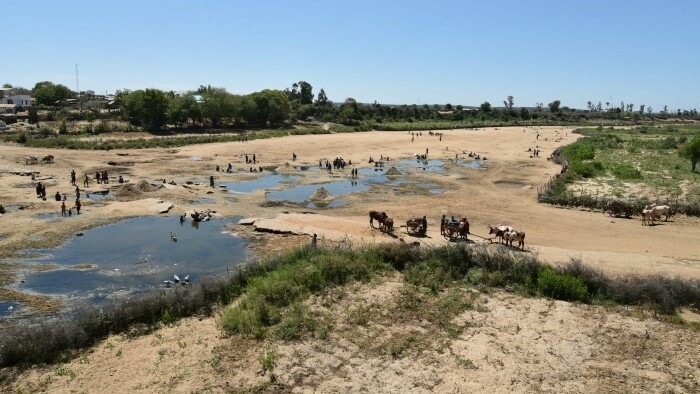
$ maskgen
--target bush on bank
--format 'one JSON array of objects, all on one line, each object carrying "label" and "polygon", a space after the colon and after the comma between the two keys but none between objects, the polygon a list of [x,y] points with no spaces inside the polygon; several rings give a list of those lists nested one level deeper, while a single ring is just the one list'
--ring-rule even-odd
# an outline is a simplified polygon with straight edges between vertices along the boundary
[{"label": "bush on bank", "polygon": [[104,307],[88,306],[61,316],[12,321],[0,331],[0,367],[62,361],[73,357],[81,350],[112,334],[127,333],[136,329],[146,332],[184,317],[198,314],[210,315],[217,306],[225,307],[219,324],[224,332],[258,338],[297,339],[304,331],[322,339],[329,328],[320,323],[302,303],[309,297],[331,288],[357,282],[366,282],[379,275],[394,271],[402,272],[409,283],[439,294],[452,286],[467,285],[504,288],[524,294],[585,303],[615,303],[647,306],[660,313],[673,314],[680,307],[700,308],[700,281],[656,276],[610,277],[575,260],[561,267],[554,267],[541,262],[531,255],[513,251],[505,247],[491,248],[464,245],[422,249],[403,244],[389,244],[357,249],[324,249],[300,248],[268,260],[247,264],[228,275],[205,279],[191,286],[160,290],[120,300]]}]

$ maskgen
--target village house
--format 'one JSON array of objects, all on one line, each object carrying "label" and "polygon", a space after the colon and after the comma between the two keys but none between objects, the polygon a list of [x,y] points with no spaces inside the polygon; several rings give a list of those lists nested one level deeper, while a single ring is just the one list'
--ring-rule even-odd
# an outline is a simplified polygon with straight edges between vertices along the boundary
[{"label": "village house", "polygon": [[[16,94],[14,88],[0,88],[0,105],[12,105],[14,108],[12,112],[14,113],[16,109],[21,108],[27,108],[32,106],[32,100],[30,95]],[[10,107],[4,106],[1,108],[8,108]]]}]

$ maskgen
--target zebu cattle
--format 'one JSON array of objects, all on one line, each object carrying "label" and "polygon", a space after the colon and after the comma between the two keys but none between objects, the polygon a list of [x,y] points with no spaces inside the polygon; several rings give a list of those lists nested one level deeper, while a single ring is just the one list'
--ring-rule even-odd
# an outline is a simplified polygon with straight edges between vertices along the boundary
[{"label": "zebu cattle", "polygon": [[380,226],[381,229],[382,225],[383,227],[384,221],[388,216],[385,212],[371,211],[369,213],[369,221],[370,227],[374,227],[373,225],[373,221],[376,220],[379,222]]},{"label": "zebu cattle", "polygon": [[499,238],[499,243],[502,243],[504,240],[504,236],[505,232],[514,230],[512,227],[508,226],[499,225],[495,227],[488,225],[489,231],[489,235],[494,234],[495,234],[495,238]]},{"label": "zebu cattle", "polygon": [[46,155],[48,156],[44,156],[42,159],[43,162],[48,164],[49,163],[53,163],[54,159],[54,156],[52,155]]},{"label": "zebu cattle", "polygon": [[393,233],[393,230],[394,222],[392,218],[385,218],[383,222],[383,231],[387,233]]},{"label": "zebu cattle", "polygon": [[651,220],[651,223],[654,224],[654,220],[659,219],[659,215],[653,210],[655,209],[648,209],[648,205],[642,212],[642,224],[644,225],[648,225],[648,221]]},{"label": "zebu cattle", "polygon": [[25,163],[26,165],[33,164],[37,164],[38,162],[38,157],[36,156],[29,156],[25,158]]},{"label": "zebu cattle", "polygon": [[525,237],[525,233],[521,231],[514,230],[510,230],[505,232],[503,237],[508,245],[512,247],[514,241],[518,241],[518,248],[524,251]]},{"label": "zebu cattle", "polygon": [[665,216],[664,222],[665,221],[666,221],[670,218],[671,214],[671,210],[670,206],[664,205],[656,205],[656,203],[654,203],[645,207],[645,210],[653,210],[656,214],[658,216]]}]

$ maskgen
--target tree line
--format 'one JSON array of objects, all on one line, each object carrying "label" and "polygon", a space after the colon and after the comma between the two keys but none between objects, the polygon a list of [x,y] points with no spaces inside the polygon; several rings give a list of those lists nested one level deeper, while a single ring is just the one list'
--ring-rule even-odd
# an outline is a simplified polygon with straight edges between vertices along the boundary
[{"label": "tree line", "polygon": [[[664,118],[672,116],[698,118],[697,109],[670,111],[666,107],[655,113],[650,106],[621,102],[619,106],[588,101],[586,110],[573,109],[562,105],[561,100],[553,100],[546,105],[539,102],[533,107],[515,107],[515,97],[508,95],[499,109],[486,101],[475,107],[448,104],[420,105],[389,105],[377,103],[360,103],[352,97],[340,102],[331,102],[323,88],[316,95],[311,84],[305,81],[300,81],[283,90],[267,89],[245,95],[232,94],[224,88],[201,85],[198,89],[185,92],[164,91],[158,89],[120,90],[116,92],[114,105],[115,113],[131,124],[149,130],[158,130],[167,126],[176,128],[207,127],[217,128],[240,127],[280,127],[300,122],[315,121],[339,123],[350,126],[373,125],[389,122],[445,121],[498,122],[506,124],[521,121],[533,121],[548,120],[563,122],[587,121],[594,119],[621,119]],[[93,91],[81,92],[81,96],[63,85],[45,81],[36,84],[32,90],[15,88],[25,94],[32,94],[39,106],[54,111],[69,99],[89,100],[95,96]],[[86,111],[81,118],[90,121],[98,117],[100,111]],[[36,119],[35,108],[31,118]],[[65,111],[60,118],[68,116]]]}]

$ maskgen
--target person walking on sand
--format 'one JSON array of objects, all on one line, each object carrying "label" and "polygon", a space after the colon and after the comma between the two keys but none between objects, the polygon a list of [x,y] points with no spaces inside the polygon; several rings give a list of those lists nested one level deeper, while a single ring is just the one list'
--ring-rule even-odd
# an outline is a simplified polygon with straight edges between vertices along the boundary
[{"label": "person walking on sand", "polygon": [[445,226],[446,222],[446,216],[444,215],[442,215],[440,227],[440,231],[441,235],[444,235]]},{"label": "person walking on sand", "polygon": [[89,177],[86,173],[84,179],[83,185],[84,183],[84,187],[88,187],[89,185]]},{"label": "person walking on sand", "polygon": [[78,199],[77,198],[75,204],[76,214],[80,214],[81,204],[80,200]]},{"label": "person walking on sand", "polygon": [[214,176],[212,176],[214,175],[210,176],[210,187],[214,187]]},{"label": "person walking on sand", "polygon": [[75,186],[76,180],[76,174],[74,170],[71,170],[70,176],[71,178],[71,185]]},{"label": "person walking on sand", "polygon": [[65,202],[62,202],[61,207],[61,215],[62,217],[66,217],[66,207]]},{"label": "person walking on sand", "polygon": [[76,199],[79,199],[80,197],[80,191],[78,187],[76,186],[75,192],[76,194]]}]

